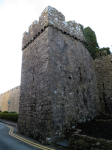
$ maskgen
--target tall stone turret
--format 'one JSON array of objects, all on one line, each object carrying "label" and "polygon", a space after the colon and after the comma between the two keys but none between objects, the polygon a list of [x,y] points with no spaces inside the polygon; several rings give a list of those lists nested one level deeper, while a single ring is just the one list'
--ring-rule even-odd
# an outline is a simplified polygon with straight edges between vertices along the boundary
[{"label": "tall stone turret", "polygon": [[29,28],[29,33],[25,32],[23,36],[22,45],[23,54],[22,59],[22,72],[21,77],[20,100],[19,110],[18,129],[19,133],[36,138],[41,138],[45,139],[50,137],[52,142],[53,141],[60,137],[65,137],[65,131],[67,126],[74,124],[74,122],[86,121],[87,118],[93,117],[97,114],[97,110],[99,106],[99,102],[97,97],[96,76],[95,78],[94,62],[89,53],[83,44],[85,41],[83,34],[81,30],[81,26],[74,21],[65,22],[65,18],[63,14],[54,8],[48,6],[42,13],[40,17],[38,22],[35,20]]}]

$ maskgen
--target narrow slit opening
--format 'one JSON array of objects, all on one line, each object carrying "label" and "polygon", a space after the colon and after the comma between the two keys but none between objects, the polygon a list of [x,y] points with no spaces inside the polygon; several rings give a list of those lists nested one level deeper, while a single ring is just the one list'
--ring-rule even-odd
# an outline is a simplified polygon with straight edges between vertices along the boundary
[{"label": "narrow slit opening", "polygon": [[70,82],[72,78],[70,75],[69,78]]}]

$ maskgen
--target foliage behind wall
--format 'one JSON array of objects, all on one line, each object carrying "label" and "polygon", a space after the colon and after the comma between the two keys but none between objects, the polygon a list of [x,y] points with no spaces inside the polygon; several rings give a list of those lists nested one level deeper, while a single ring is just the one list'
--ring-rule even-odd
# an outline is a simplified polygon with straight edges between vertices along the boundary
[{"label": "foliage behind wall", "polygon": [[84,28],[81,24],[81,28],[83,33],[85,37],[86,42],[84,44],[86,48],[90,52],[90,56],[91,55],[93,59],[96,59],[100,57],[101,56],[105,56],[111,54],[110,49],[109,47],[104,48],[106,47],[100,48],[99,47],[96,36],[95,32],[89,27]]}]

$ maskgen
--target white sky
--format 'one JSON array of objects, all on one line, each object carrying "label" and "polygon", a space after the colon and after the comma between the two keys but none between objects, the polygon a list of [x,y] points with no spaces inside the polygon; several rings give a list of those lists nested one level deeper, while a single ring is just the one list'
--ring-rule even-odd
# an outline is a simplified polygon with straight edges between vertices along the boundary
[{"label": "white sky", "polygon": [[111,46],[112,44],[112,0],[58,0],[0,0],[0,71],[1,69],[0,76],[0,93],[7,91],[12,88],[17,86],[20,85],[21,71],[21,65],[22,53],[21,49],[22,45],[22,36],[24,31],[28,31],[28,28],[33,21],[36,20],[38,21],[39,17],[44,9],[49,5],[55,8],[59,11],[62,12],[65,17],[66,21],[73,20],[74,20],[78,23],[80,23],[85,27],[89,26],[91,27],[93,31],[95,31],[100,48],[104,47],[108,47],[112,48]]}]

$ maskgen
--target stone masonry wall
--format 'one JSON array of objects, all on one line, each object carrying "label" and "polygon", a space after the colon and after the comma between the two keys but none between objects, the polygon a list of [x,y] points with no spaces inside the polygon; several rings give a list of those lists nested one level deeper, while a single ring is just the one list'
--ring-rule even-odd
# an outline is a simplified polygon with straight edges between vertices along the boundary
[{"label": "stone masonry wall", "polygon": [[95,72],[94,66],[94,62],[89,53],[85,48],[83,44],[85,41],[80,25],[72,21],[66,24],[64,15],[55,9],[49,6],[42,12],[38,22],[36,20],[29,28],[29,32],[24,34],[22,44],[23,55],[22,58],[22,72],[21,77],[20,100],[19,110],[18,129],[19,133],[36,138],[45,139],[46,137],[51,138],[52,141],[60,137],[64,137],[64,131],[66,130],[66,126],[72,123],[86,121],[86,119],[96,116],[98,114],[97,110],[99,109],[99,102],[97,94],[97,88]]},{"label": "stone masonry wall", "polygon": [[[72,134],[71,133],[71,138],[69,138],[69,148],[75,150],[80,150],[78,149],[83,150],[112,150],[112,140],[107,140],[102,138],[98,138],[92,137],[86,135],[82,135],[76,131]],[[80,132],[80,129],[79,131]]]},{"label": "stone masonry wall", "polygon": [[46,134],[48,126],[50,122],[50,111],[49,113],[50,107],[50,101],[48,100],[49,94],[49,65],[48,60],[49,62],[49,57],[48,52],[49,54],[48,41],[48,28],[46,28],[45,31],[40,34],[38,38],[36,38],[34,42],[29,45],[23,52],[22,63],[22,71],[21,80],[20,99],[19,111],[18,128],[19,132],[29,136],[34,136],[34,138],[37,138],[41,133],[41,135]]},{"label": "stone masonry wall", "polygon": [[89,53],[85,48],[82,42],[78,41],[72,37],[68,35],[64,34],[60,31],[51,27],[49,29],[49,43],[50,47],[49,52],[49,61],[50,83],[50,93],[51,109],[52,119],[51,117],[52,122],[51,124],[52,134],[53,138],[55,136],[59,137],[63,135],[63,131],[67,130],[66,129],[66,125],[69,124],[76,122],[85,121],[89,118],[96,116],[97,112],[97,108],[99,111],[99,106],[100,106],[97,94],[96,79],[95,71],[94,66],[94,61],[91,57]]},{"label": "stone masonry wall", "polygon": [[[105,96],[108,102],[109,102],[109,100],[110,98],[111,104],[110,104],[112,108],[112,54],[104,57],[100,57],[100,58],[95,60],[95,67],[97,80],[97,84],[99,95],[100,98],[103,98],[103,93],[105,93]],[[102,110],[105,111],[104,100],[102,99],[99,100],[101,100]],[[107,99],[108,97],[109,99]]]},{"label": "stone masonry wall", "polygon": [[2,104],[1,107],[1,111],[3,112],[4,111],[8,111],[8,104],[9,96],[9,92],[8,91],[0,95],[0,100]]},{"label": "stone masonry wall", "polygon": [[[19,102],[20,90],[20,86],[18,86],[4,93],[0,94],[0,101],[1,111],[3,112],[4,111],[8,111],[9,109],[9,112],[14,111],[18,113],[19,113]],[[11,101],[9,106],[8,101],[9,99]]]}]

